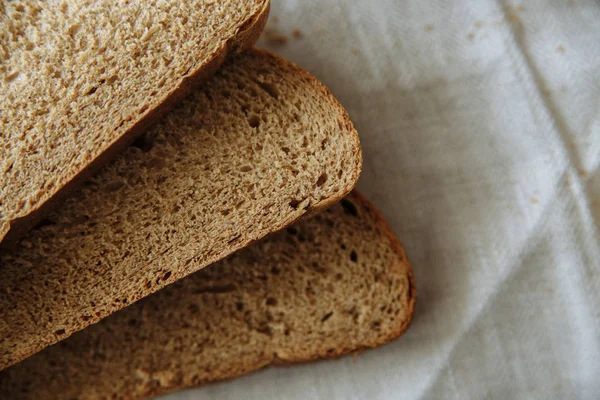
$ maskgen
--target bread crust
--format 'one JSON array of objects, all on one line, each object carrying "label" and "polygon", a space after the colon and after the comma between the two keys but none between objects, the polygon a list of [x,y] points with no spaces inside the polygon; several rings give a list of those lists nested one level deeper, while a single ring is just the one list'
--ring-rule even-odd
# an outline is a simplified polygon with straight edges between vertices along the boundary
[{"label": "bread crust", "polygon": [[255,44],[266,25],[270,9],[270,0],[260,0],[264,6],[255,14],[250,16],[234,37],[224,42],[217,52],[206,62],[180,79],[179,83],[162,99],[158,102],[158,106],[147,111],[102,153],[88,164],[85,168],[76,174],[47,200],[24,216],[15,219],[0,221],[0,248],[10,246],[30,229],[36,225],[49,213],[54,209],[58,208],[64,199],[83,182],[125,149],[138,137],[170,110],[183,98],[213,75],[229,57],[251,48]]}]

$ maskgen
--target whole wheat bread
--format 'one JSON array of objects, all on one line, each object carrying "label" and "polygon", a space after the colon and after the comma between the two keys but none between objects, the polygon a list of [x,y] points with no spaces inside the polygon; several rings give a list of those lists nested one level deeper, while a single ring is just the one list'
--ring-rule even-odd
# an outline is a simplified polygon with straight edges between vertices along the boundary
[{"label": "whole wheat bread", "polygon": [[251,50],[228,61],[203,88],[184,100],[144,137],[88,182],[14,248],[0,254],[0,369],[18,361],[165,286],[293,222],[303,215],[339,200],[352,189],[360,173],[361,155],[358,137],[345,111],[322,84],[306,72],[276,56],[256,50]]},{"label": "whole wheat bread", "polygon": [[361,196],[354,193],[326,211],[227,258],[158,292],[14,366],[0,373],[0,391],[12,399],[135,399],[245,374],[271,364],[305,361],[317,358],[338,356],[353,351],[386,343],[402,333],[411,319],[416,293],[409,264],[403,249],[379,213]]},{"label": "whole wheat bread", "polygon": [[0,2],[0,172],[0,238],[14,239],[39,220],[60,198],[52,199],[59,193],[64,194],[77,182],[122,150],[155,119],[195,86],[216,71],[228,53],[250,47],[257,39],[265,24],[269,7],[269,0],[212,0],[147,2],[140,0],[116,1],[80,0],[45,1],[36,0]]}]

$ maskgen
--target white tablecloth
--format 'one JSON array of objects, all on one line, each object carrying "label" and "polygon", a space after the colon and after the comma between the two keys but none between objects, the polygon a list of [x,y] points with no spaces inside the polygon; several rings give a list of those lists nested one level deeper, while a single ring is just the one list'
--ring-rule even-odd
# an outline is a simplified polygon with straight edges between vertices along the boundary
[{"label": "white tablecloth", "polygon": [[358,186],[382,211],[405,246],[414,266],[418,292],[415,321],[404,336],[391,344],[360,354],[354,363],[351,357],[287,368],[271,368],[240,379],[172,395],[167,399],[484,399],[600,399],[600,173],[600,2],[592,0],[471,1],[419,0],[272,0],[270,40],[258,42],[306,68],[324,82],[346,107],[359,132],[364,152],[364,169]]}]

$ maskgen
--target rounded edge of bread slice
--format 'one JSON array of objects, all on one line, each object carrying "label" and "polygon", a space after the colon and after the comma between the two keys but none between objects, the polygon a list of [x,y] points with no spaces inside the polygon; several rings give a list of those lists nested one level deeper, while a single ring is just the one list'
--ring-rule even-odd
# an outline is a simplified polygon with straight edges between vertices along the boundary
[{"label": "rounded edge of bread slice", "polygon": [[403,246],[379,210],[365,196],[355,189],[341,200],[354,200],[373,220],[375,225],[381,232],[385,240],[389,240],[392,250],[396,256],[396,263],[390,268],[396,268],[406,274],[409,286],[408,287],[407,318],[398,325],[386,335],[381,336],[355,347],[342,344],[333,351],[327,350],[318,352],[301,354],[289,354],[284,358],[276,355],[263,359],[257,359],[255,363],[243,365],[237,365],[229,373],[196,382],[192,384],[158,387],[148,391],[134,394],[130,393],[122,394],[125,400],[137,400],[148,397],[152,397],[213,384],[224,383],[246,375],[251,374],[272,366],[290,367],[320,360],[336,359],[350,354],[354,354],[388,344],[402,336],[409,327],[414,315],[417,293],[413,270]]}]

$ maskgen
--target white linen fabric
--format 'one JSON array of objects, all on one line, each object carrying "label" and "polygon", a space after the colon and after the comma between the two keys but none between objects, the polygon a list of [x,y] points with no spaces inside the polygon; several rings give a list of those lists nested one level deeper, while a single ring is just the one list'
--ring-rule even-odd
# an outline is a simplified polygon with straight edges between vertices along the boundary
[{"label": "white linen fabric", "polygon": [[330,88],[348,111],[360,135],[364,153],[364,167],[358,188],[378,206],[402,241],[413,264],[418,292],[415,319],[405,335],[391,344],[350,357],[286,368],[270,368],[240,379],[163,397],[169,399],[600,399],[600,235],[600,1],[590,0],[473,1],[417,0],[273,0],[269,31],[259,43],[311,71]]}]

